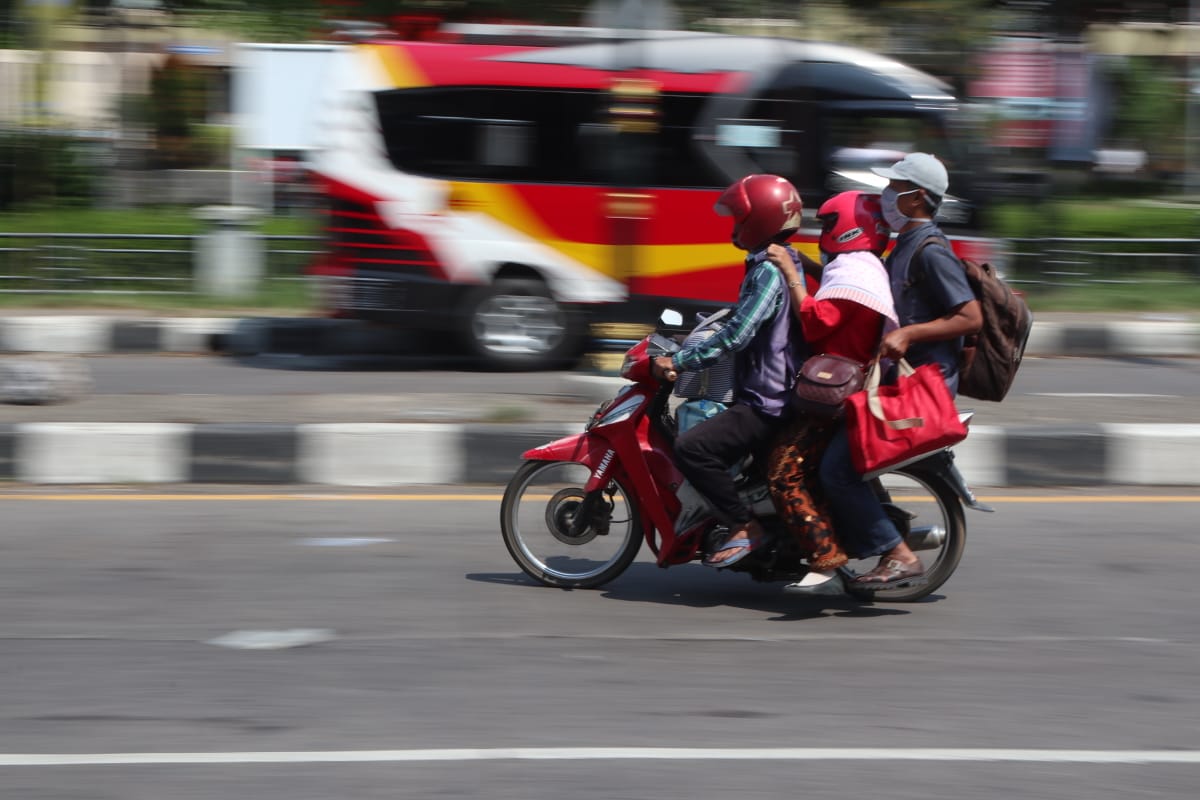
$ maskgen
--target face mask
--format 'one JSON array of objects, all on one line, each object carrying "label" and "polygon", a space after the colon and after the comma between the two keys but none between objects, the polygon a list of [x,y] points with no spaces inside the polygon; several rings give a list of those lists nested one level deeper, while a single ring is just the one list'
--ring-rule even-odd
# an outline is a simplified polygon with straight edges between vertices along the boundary
[{"label": "face mask", "polygon": [[892,230],[898,232],[912,219],[900,212],[897,205],[899,197],[920,191],[916,189],[898,193],[893,189],[889,187],[883,190],[880,198],[882,213],[885,221]]},{"label": "face mask", "polygon": [[820,262],[822,266],[826,266],[832,259],[829,253],[822,251],[820,253]]}]

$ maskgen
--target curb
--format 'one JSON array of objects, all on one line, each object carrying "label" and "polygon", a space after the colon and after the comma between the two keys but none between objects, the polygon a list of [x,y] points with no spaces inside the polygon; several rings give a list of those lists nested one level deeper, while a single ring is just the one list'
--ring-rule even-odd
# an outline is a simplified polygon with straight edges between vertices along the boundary
[{"label": "curb", "polygon": [[[218,352],[244,356],[271,353],[300,353],[326,355],[388,354],[399,350],[403,337],[398,331],[358,321],[326,318],[221,317],[128,318],[80,315],[76,316],[13,316],[0,318],[0,352],[119,353],[185,353]],[[1129,319],[1097,319],[1071,322],[1036,321],[1025,354],[1032,356],[1200,356],[1200,321]]]},{"label": "curb", "polygon": [[[524,450],[582,429],[579,424],[535,425],[388,423],[277,424],[39,423],[0,424],[0,480],[39,484],[215,483],[308,484],[368,487],[455,484],[505,484],[516,469]],[[1103,486],[1108,485],[1200,486],[1200,475],[1193,468],[1200,460],[1200,425],[1132,424],[1087,424],[1049,430],[1039,428],[973,426],[970,438],[955,449],[957,464],[973,487]]]}]

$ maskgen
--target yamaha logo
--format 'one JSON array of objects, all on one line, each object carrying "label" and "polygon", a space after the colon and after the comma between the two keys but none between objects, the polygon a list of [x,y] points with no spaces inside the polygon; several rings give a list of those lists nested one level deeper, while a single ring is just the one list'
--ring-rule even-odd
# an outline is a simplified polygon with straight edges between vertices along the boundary
[{"label": "yamaha logo", "polygon": [[596,469],[591,476],[593,480],[601,479],[606,473],[615,455],[615,450],[609,449],[602,458]]}]

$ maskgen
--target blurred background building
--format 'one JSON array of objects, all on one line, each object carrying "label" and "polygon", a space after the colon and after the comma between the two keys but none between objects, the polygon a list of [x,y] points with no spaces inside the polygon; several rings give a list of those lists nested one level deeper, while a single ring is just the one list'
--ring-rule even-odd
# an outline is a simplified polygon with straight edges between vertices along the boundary
[{"label": "blurred background building", "polygon": [[[235,150],[231,113],[239,42],[328,42],[389,31],[404,38],[439,38],[445,21],[594,26],[630,31],[666,27],[840,41],[890,55],[946,79],[975,109],[981,136],[1006,182],[1001,191],[1038,192],[1054,175],[1150,182],[1182,192],[1200,193],[1200,111],[1200,1],[1083,3],[1048,0],[771,1],[703,0],[686,4],[624,0],[502,2],[498,0],[254,0],[2,0],[0,14],[0,207],[45,196],[111,204],[142,202],[208,202],[225,198],[229,181],[217,174],[170,178],[174,170],[225,170]],[[257,153],[255,165],[288,179],[299,153]]]}]

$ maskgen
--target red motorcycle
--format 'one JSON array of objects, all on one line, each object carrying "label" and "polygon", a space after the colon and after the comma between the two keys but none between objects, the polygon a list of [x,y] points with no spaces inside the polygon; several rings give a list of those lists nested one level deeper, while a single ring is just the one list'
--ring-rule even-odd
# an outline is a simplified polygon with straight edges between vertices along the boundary
[{"label": "red motorcycle", "polygon": [[[671,384],[658,381],[650,371],[653,357],[674,353],[680,345],[661,327],[627,351],[619,374],[629,381],[595,411],[583,432],[525,451],[522,465],[507,484],[501,508],[501,529],[508,552],[525,573],[545,585],[563,588],[596,588],[616,578],[635,560],[644,539],[661,568],[698,561],[718,550],[729,532],[712,514],[708,505],[678,471],[671,456],[677,421],[671,406]],[[932,453],[876,478],[874,484],[893,520],[911,548],[920,551],[927,568],[926,583],[879,591],[849,590],[863,599],[913,602],[935,591],[951,576],[963,554],[967,535],[963,506],[992,511],[976,500],[954,463],[949,449]],[[758,581],[796,581],[808,571],[803,559],[776,514],[762,470],[749,458],[736,479],[740,494],[759,519],[771,541],[727,569],[746,573]],[[874,566],[850,563],[847,574]]]}]

